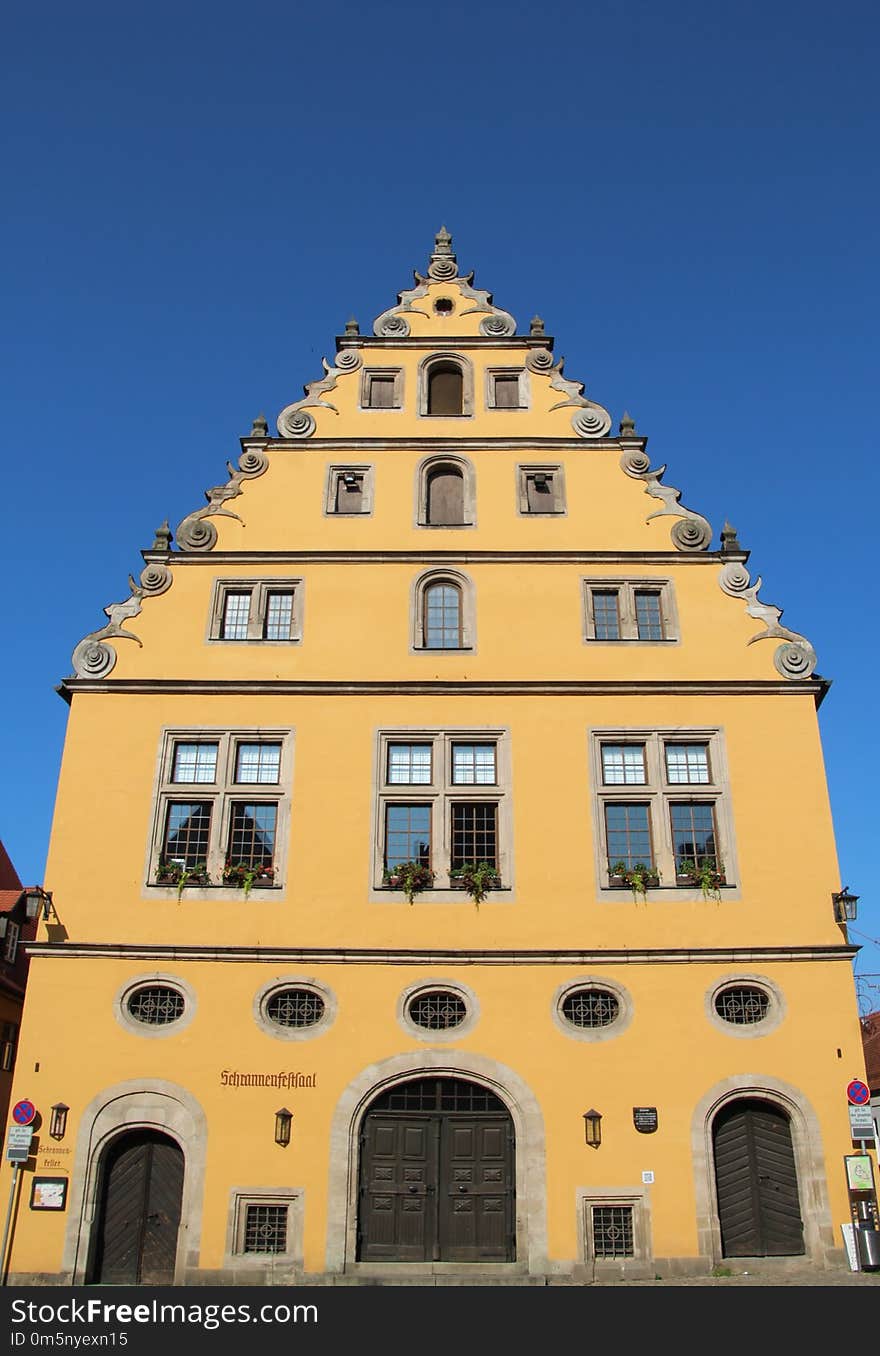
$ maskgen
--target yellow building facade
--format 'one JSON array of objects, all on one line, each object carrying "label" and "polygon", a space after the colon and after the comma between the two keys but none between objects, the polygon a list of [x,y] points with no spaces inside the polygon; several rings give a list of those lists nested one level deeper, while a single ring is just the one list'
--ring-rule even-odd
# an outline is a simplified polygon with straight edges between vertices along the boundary
[{"label": "yellow building facade", "polygon": [[8,1262],[11,1282],[205,1283],[443,1279],[518,1283],[701,1273],[729,1257],[790,1257],[843,1266],[840,1225],[851,1219],[841,1158],[851,1147],[844,1086],[863,1066],[847,939],[830,906],[839,879],[816,712],[825,690],[811,645],[760,598],[733,528],[720,534],[666,482],[627,415],[618,424],[564,370],[538,317],[524,331],[461,271],[443,230],[425,271],[364,336],[350,321],[321,377],[279,415],[275,437],[261,417],[205,505],[158,534],[130,594],[74,652],[74,674],[61,687],[71,707],[46,877],[53,896],[32,959],[14,1096],[70,1107],[61,1139],[41,1131],[26,1176],[56,1180],[55,1209],[18,1204]]}]

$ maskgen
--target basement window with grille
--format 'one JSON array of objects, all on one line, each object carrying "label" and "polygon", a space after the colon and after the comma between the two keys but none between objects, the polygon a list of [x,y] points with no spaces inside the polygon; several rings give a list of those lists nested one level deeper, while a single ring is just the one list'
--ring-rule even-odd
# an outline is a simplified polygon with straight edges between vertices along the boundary
[{"label": "basement window with grille", "polygon": [[615,1038],[627,1029],[632,1019],[633,1005],[629,992],[618,982],[599,975],[588,975],[570,979],[562,984],[554,996],[552,1011],[554,1023],[567,1037],[589,1042],[600,1042]]},{"label": "basement window with grille", "polygon": [[167,1025],[177,1021],[182,1017],[185,1010],[185,1001],[183,995],[173,987],[162,985],[145,985],[134,990],[129,996],[127,1004],[128,1012],[136,1021],[149,1025]]},{"label": "basement window with grille", "polygon": [[593,1255],[597,1258],[626,1258],[634,1256],[633,1216],[633,1207],[629,1205],[620,1206],[592,1206],[592,1217]]},{"label": "basement window with grille", "polygon": [[458,994],[448,991],[435,990],[421,993],[410,1001],[407,1014],[415,1025],[432,1030],[446,1030],[462,1025],[467,1015],[467,1007],[464,1001]]},{"label": "basement window with grille", "polygon": [[128,979],[116,993],[113,1008],[115,1018],[126,1031],[140,1038],[157,1039],[176,1036],[193,1021],[196,1010],[196,995],[191,986],[174,974],[154,972]]},{"label": "basement window with grille", "polygon": [[302,1215],[299,1189],[267,1188],[240,1187],[231,1190],[225,1266],[233,1271],[254,1272],[281,1262],[296,1265],[302,1262]]},{"label": "basement window with grille", "polygon": [[303,1028],[317,1025],[323,1019],[325,1008],[324,1001],[320,995],[308,989],[283,989],[271,995],[266,1005],[266,1011],[270,1021],[285,1027]]},{"label": "basement window with grille", "polygon": [[336,1014],[336,1000],[332,992],[324,985],[306,976],[291,975],[276,977],[261,988],[255,996],[253,1012],[258,1026],[268,1035],[281,1040],[306,1040],[321,1034],[332,1024]]},{"label": "basement window with grille", "polygon": [[567,995],[563,1001],[562,1010],[567,1021],[580,1028],[596,1028],[608,1026],[615,1021],[619,1013],[619,1003],[614,994],[607,990],[595,988],[575,990]]}]

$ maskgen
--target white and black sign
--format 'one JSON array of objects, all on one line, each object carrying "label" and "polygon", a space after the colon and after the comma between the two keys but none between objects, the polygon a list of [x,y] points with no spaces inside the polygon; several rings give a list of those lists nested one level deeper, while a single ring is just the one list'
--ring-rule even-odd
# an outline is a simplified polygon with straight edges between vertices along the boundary
[{"label": "white and black sign", "polygon": [[633,1107],[633,1122],[637,1131],[644,1134],[656,1133],[658,1126],[658,1115],[656,1107]]}]

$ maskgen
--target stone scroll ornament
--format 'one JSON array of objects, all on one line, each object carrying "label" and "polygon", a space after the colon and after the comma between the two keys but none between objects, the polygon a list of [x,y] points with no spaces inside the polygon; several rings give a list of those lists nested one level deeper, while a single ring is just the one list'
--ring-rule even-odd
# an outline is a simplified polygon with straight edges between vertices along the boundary
[{"label": "stone scroll ornament", "polygon": [[335,388],[340,376],[358,370],[362,365],[362,357],[353,349],[342,349],[336,356],[332,365],[323,357],[322,362],[325,376],[304,386],[306,394],[303,399],[284,408],[278,416],[277,427],[280,437],[288,439],[302,439],[310,437],[317,427],[314,417],[309,411],[309,407],[318,407],[331,410],[334,414],[338,414],[336,407],[323,397]]},{"label": "stone scroll ornament", "polygon": [[550,376],[550,388],[559,392],[565,397],[551,407],[551,412],[558,409],[573,407],[577,410],[572,417],[572,427],[579,436],[585,438],[602,438],[609,432],[611,425],[611,414],[602,406],[589,400],[583,395],[584,383],[566,379],[563,374],[564,357],[556,361],[547,348],[535,348],[526,357],[526,367],[535,374]]},{"label": "stone scroll ornament", "polygon": [[452,238],[443,226],[436,236],[426,276],[414,271],[416,287],[398,294],[398,304],[383,313],[375,320],[373,328],[375,336],[390,338],[406,338],[411,331],[404,313],[413,312],[423,315],[427,314],[414,303],[428,295],[428,287],[431,282],[453,282],[464,299],[473,303],[468,309],[460,311],[461,315],[485,313],[479,327],[482,335],[489,337],[506,337],[516,334],[516,321],[511,314],[493,305],[490,292],[472,287],[474,272],[460,276],[456,257],[452,249]]},{"label": "stone scroll ornament", "polygon": [[765,629],[749,639],[749,644],[768,638],[780,638],[785,642],[777,648],[774,655],[774,663],[778,672],[787,679],[808,678],[813,672],[817,662],[817,656],[810,642],[803,636],[780,625],[782,610],[775,606],[760,602],[757,595],[762,585],[761,576],[752,584],[747,570],[741,562],[729,561],[721,568],[719,580],[720,586],[725,593],[732,597],[745,599],[748,615],[765,623]]},{"label": "stone scroll ornament", "polygon": [[650,461],[643,448],[625,448],[620,460],[620,465],[627,475],[644,482],[647,494],[662,501],[664,506],[648,516],[647,523],[660,516],[675,515],[681,519],[672,528],[671,536],[676,549],[683,551],[705,550],[710,546],[713,533],[711,525],[706,518],[690,510],[680,503],[681,492],[673,487],[661,484],[661,480],[666,470],[665,465],[655,469],[651,468]]},{"label": "stone scroll ornament", "polygon": [[[72,662],[74,673],[79,678],[102,678],[113,669],[117,658],[115,648],[106,642],[111,638],[129,638],[142,647],[142,641],[133,632],[126,630],[122,623],[141,612],[142,599],[147,596],[157,596],[167,591],[173,582],[172,571],[163,562],[151,562],[145,566],[137,582],[129,575],[130,598],[122,602],[110,605],[103,610],[109,620],[108,625],[82,639],[73,651]],[[160,542],[158,533],[154,549],[169,548],[171,535],[164,524],[160,531],[164,539]]]}]

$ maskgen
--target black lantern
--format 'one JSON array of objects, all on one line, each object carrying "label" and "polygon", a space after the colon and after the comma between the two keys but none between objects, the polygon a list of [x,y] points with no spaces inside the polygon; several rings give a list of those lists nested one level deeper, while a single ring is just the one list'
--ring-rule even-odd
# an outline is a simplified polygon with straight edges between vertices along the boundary
[{"label": "black lantern", "polygon": [[285,1106],[276,1112],[275,1117],[275,1143],[285,1148],[289,1145],[291,1133],[292,1114]]},{"label": "black lantern", "polygon": [[67,1119],[70,1108],[65,1103],[57,1103],[51,1107],[51,1112],[49,1130],[50,1136],[57,1140],[62,1140],[66,1132]]},{"label": "black lantern", "polygon": [[600,1113],[594,1109],[590,1109],[583,1116],[585,1123],[585,1134],[586,1144],[591,1147],[597,1149],[601,1143],[601,1123],[602,1117]]},{"label": "black lantern", "polygon": [[832,899],[834,908],[835,920],[840,923],[855,921],[857,914],[856,908],[859,897],[850,893],[847,886],[839,892],[832,892]]},{"label": "black lantern", "polygon": [[52,907],[52,895],[41,887],[37,886],[24,891],[26,917],[32,921],[38,918],[42,909],[42,917],[44,921],[48,920]]}]

